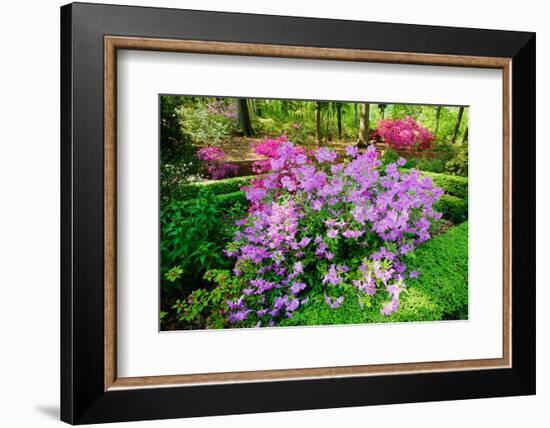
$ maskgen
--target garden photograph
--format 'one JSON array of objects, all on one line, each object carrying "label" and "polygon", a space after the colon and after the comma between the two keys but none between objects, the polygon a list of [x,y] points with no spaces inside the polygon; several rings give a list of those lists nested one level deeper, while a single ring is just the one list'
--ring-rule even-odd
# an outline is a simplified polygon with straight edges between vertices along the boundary
[{"label": "garden photograph", "polygon": [[455,321],[468,319],[468,106],[399,104],[395,103],[159,95],[160,180],[160,217],[159,317],[160,331],[215,329],[295,327],[375,323]]}]

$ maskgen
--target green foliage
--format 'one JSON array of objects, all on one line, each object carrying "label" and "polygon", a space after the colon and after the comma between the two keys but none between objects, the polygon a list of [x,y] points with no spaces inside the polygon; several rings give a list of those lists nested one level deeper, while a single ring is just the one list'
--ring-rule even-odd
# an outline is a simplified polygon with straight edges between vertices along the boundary
[{"label": "green foliage", "polygon": [[226,194],[217,195],[217,199],[220,206],[227,209],[231,209],[233,207],[238,204],[243,206],[247,204],[247,201],[244,192],[240,191],[230,193]]},{"label": "green foliage", "polygon": [[446,162],[445,166],[445,170],[450,173],[463,176],[468,176],[468,149],[467,144],[461,144],[456,146],[454,156]]},{"label": "green foliage", "polygon": [[[391,149],[386,149],[380,159],[381,163],[381,169],[384,169],[387,165],[392,163],[396,163],[401,157],[398,153]],[[408,159],[405,164],[403,168],[410,168],[414,165],[413,164],[412,160]]]},{"label": "green foliage", "polygon": [[177,289],[181,290],[194,288],[201,280],[205,272],[211,269],[229,266],[223,254],[225,243],[225,225],[220,205],[217,196],[203,188],[196,199],[186,202],[171,202],[161,209],[161,284],[164,289],[169,290]]},{"label": "green foliage", "polygon": [[464,223],[451,229],[446,233],[426,243],[410,254],[406,264],[411,268],[418,271],[422,274],[416,279],[409,278],[407,290],[402,294],[400,310],[388,316],[381,315],[379,311],[385,296],[373,299],[372,305],[376,310],[366,306],[362,309],[356,302],[357,296],[348,295],[340,308],[333,310],[320,300],[313,302],[291,318],[283,321],[280,325],[290,326],[403,322],[468,319],[468,222]]},{"label": "green foliage", "polygon": [[184,300],[178,299],[173,307],[176,311],[177,318],[187,328],[224,328],[227,324],[227,316],[225,312],[227,300],[232,300],[238,297],[242,291],[239,280],[235,277],[227,270],[214,269],[206,272],[204,278],[214,285],[210,288],[203,288],[195,290]]},{"label": "green foliage", "polygon": [[202,169],[202,162],[197,158],[195,149],[190,138],[183,132],[182,125],[182,118],[180,112],[184,105],[188,101],[187,97],[160,96],[160,177],[161,195],[164,200],[168,199],[172,191],[179,186],[188,181],[189,177],[197,174]]},{"label": "green foliage", "polygon": [[216,195],[225,194],[239,191],[241,187],[248,185],[250,181],[254,176],[245,176],[241,177],[234,177],[225,179],[183,184],[172,190],[171,195],[171,199],[184,200],[192,199],[197,197],[201,189],[206,188],[212,193]]},{"label": "green foliage", "polygon": [[182,129],[182,119],[179,113],[187,98],[183,97],[160,96],[160,130],[161,154],[162,164],[180,160],[186,158],[193,158],[194,152],[195,151],[190,141],[184,133]]},{"label": "green foliage", "polygon": [[[428,172],[424,171],[420,171],[421,175],[429,177],[432,179],[434,185],[443,189],[445,193],[451,195],[456,196],[460,198],[467,199],[468,197],[468,177],[457,176],[446,174]],[[401,169],[404,171],[407,169]]]},{"label": "green foliage", "polygon": [[424,172],[442,173],[446,173],[446,161],[443,159],[436,158],[434,159],[416,159],[410,162],[415,168]]},{"label": "green foliage", "polygon": [[468,219],[468,203],[467,199],[463,199],[455,196],[444,194],[440,199],[434,206],[435,210],[443,213],[443,218],[451,221],[456,224],[460,223]]},{"label": "green foliage", "polygon": [[455,176],[446,174],[428,173],[423,172],[423,175],[431,177],[435,186],[439,187],[444,189],[445,193],[461,198],[468,199],[468,177]]},{"label": "green foliage", "polygon": [[201,103],[196,103],[190,106],[180,108],[179,113],[182,118],[182,130],[194,144],[198,146],[211,145],[216,145],[230,137],[233,128],[230,119],[221,115],[209,114],[206,106]]}]

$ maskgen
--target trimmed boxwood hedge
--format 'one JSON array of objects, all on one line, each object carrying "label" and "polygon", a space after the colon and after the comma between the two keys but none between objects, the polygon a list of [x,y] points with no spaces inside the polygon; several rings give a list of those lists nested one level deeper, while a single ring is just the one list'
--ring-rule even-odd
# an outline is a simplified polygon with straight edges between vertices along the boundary
[{"label": "trimmed boxwood hedge", "polygon": [[425,176],[431,177],[433,182],[435,186],[442,188],[447,194],[455,196],[464,199],[468,198],[468,177],[457,176],[445,174],[426,172],[422,172],[422,175]]},{"label": "trimmed boxwood hedge", "polygon": [[455,196],[444,194],[434,206],[434,209],[439,212],[443,213],[443,218],[451,221],[456,224],[461,223],[468,219],[468,203],[467,199],[459,198]]},{"label": "trimmed boxwood hedge", "polygon": [[[176,188],[171,196],[172,198],[183,199],[189,199],[196,198],[201,188],[206,187],[217,195],[233,193],[239,191],[241,187],[247,185],[251,179],[256,176],[252,175],[251,176],[235,177],[226,179],[206,181],[192,184],[182,185]],[[452,195],[466,200],[468,196],[468,180],[466,177],[427,172],[421,171],[422,175],[431,177],[435,186],[440,187],[444,190],[446,194]]]},{"label": "trimmed boxwood hedge", "polygon": [[[435,173],[423,171],[420,171],[421,175],[431,178],[435,186],[443,189],[446,194],[452,195],[460,198],[467,199],[468,197],[468,177],[458,176],[440,173]],[[400,171],[404,172],[408,172],[411,170],[404,168],[400,168]]]},{"label": "trimmed boxwood hedge", "polygon": [[387,297],[381,292],[371,308],[361,308],[357,303],[356,297],[352,295],[346,297],[341,307],[335,310],[331,309],[322,301],[312,303],[289,319],[284,320],[280,325],[290,326],[400,322],[449,320],[468,319],[468,223],[464,222],[421,246],[408,256],[406,261],[409,269],[420,271],[420,277],[407,280],[407,290],[401,296],[401,308],[389,317],[380,314],[381,305]]},{"label": "trimmed boxwood hedge", "polygon": [[243,191],[238,191],[225,194],[216,195],[221,207],[228,209],[232,207],[237,203],[246,204],[247,202],[245,195]]},{"label": "trimmed boxwood hedge", "polygon": [[192,199],[197,197],[201,189],[206,187],[213,192],[212,193],[217,195],[233,193],[239,191],[241,187],[247,185],[251,179],[256,176],[245,176],[241,177],[234,177],[226,179],[206,181],[192,184],[181,185],[174,189],[170,195],[171,199],[178,199],[183,200]]},{"label": "trimmed boxwood hedge", "polygon": [[[444,194],[434,206],[435,210],[443,213],[443,218],[451,221],[456,224],[466,221],[468,217],[468,204],[466,200],[453,196]],[[246,204],[247,202],[243,191],[237,191],[226,194],[217,195],[220,205],[224,208],[228,209],[236,203]]]}]

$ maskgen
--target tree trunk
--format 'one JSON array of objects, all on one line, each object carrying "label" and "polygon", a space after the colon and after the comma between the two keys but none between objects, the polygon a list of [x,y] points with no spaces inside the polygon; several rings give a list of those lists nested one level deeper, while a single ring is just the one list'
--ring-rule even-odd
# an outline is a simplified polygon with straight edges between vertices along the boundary
[{"label": "tree trunk", "polygon": [[281,108],[282,106],[282,113],[285,118],[288,116],[288,102],[284,100],[282,100],[281,103],[282,103]]},{"label": "tree trunk", "polygon": [[325,135],[328,141],[331,141],[332,139],[332,135],[330,129],[330,121],[332,109],[331,108],[331,104],[329,101],[326,105],[326,114],[327,112],[326,119],[326,131]]},{"label": "tree trunk", "polygon": [[363,146],[367,146],[369,143],[368,132],[369,134],[369,122],[370,104],[366,103],[361,103],[360,112],[359,136],[359,145]]},{"label": "tree trunk", "polygon": [[381,114],[381,119],[384,119],[385,117],[386,104],[379,104],[378,106],[380,110]]},{"label": "tree trunk", "polygon": [[464,107],[460,107],[458,113],[457,119],[455,125],[452,138],[452,143],[454,144],[458,135],[459,130],[463,114],[464,110]]},{"label": "tree trunk", "polygon": [[321,143],[321,107],[320,102],[316,102],[315,107],[316,127],[316,138],[317,142]]},{"label": "tree trunk", "polygon": [[358,104],[356,103],[353,104],[354,108],[354,128],[357,129],[358,125],[358,110],[357,108]]},{"label": "tree trunk", "polygon": [[237,101],[238,112],[238,116],[239,124],[245,136],[251,137],[255,135],[251,122],[249,109],[247,99],[243,98],[239,98]]},{"label": "tree trunk", "polygon": [[468,140],[468,127],[466,127],[462,140],[462,144],[465,144]]},{"label": "tree trunk", "polygon": [[257,117],[262,117],[261,101],[258,99],[259,100],[255,100],[254,104],[255,108],[255,113]]},{"label": "tree trunk", "polygon": [[439,106],[437,107],[436,108],[436,124],[434,134],[434,140],[437,140],[438,132],[440,124],[441,108],[443,107]]},{"label": "tree trunk", "polygon": [[342,139],[342,110],[341,112],[342,105],[339,103],[336,104],[337,116],[337,126],[338,140],[341,141]]}]

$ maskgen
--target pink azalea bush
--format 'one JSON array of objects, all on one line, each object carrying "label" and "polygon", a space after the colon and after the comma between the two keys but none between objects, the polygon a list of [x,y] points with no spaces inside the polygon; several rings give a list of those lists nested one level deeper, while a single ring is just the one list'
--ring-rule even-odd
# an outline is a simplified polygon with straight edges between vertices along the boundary
[{"label": "pink azalea bush", "polygon": [[264,159],[253,162],[252,168],[253,172],[257,174],[261,174],[270,171],[271,167],[271,159],[274,159],[278,157],[279,149],[282,145],[288,141],[285,133],[276,138],[268,138],[264,139],[261,143],[257,144],[253,147],[254,153],[260,155],[265,156],[269,159]]},{"label": "pink azalea bush", "polygon": [[398,170],[404,159],[389,165],[381,172],[377,150],[372,147],[362,154],[353,146],[347,147],[347,159],[338,160],[336,153],[326,148],[319,148],[313,155],[285,140],[269,140],[258,150],[269,157],[269,174],[255,179],[244,191],[251,206],[248,215],[237,222],[237,230],[225,253],[236,260],[234,273],[243,286],[243,293],[238,299],[227,301],[228,322],[244,326],[272,326],[285,317],[291,317],[304,306],[319,300],[335,310],[351,297],[360,305],[371,305],[375,297],[381,293],[387,296],[378,308],[384,316],[399,310],[399,295],[406,289],[406,278],[418,276],[418,272],[408,272],[402,257],[430,238],[430,223],[442,215],[434,211],[433,204],[441,197],[442,190],[434,187],[430,178],[421,178],[417,171],[403,173]]},{"label": "pink azalea bush", "polygon": [[222,163],[220,164],[214,164],[207,166],[207,170],[212,179],[217,180],[230,177],[234,177],[238,175],[239,171],[239,166],[235,164],[227,163]]},{"label": "pink azalea bush", "polygon": [[206,169],[210,177],[215,180],[229,177],[233,177],[237,175],[239,171],[239,166],[231,163],[219,163],[225,156],[225,152],[220,148],[213,146],[208,146],[202,148],[197,151],[197,155],[199,158],[207,163]]},{"label": "pink azalea bush", "polygon": [[203,147],[197,151],[197,155],[201,160],[209,162],[212,161],[217,161],[223,159],[225,156],[225,152],[220,148],[213,146],[207,146]]},{"label": "pink azalea bush", "polygon": [[391,148],[399,150],[411,150],[413,149],[422,150],[430,149],[435,136],[426,128],[417,123],[410,115],[404,119],[385,119],[379,121],[373,135],[375,138],[379,138]]}]

